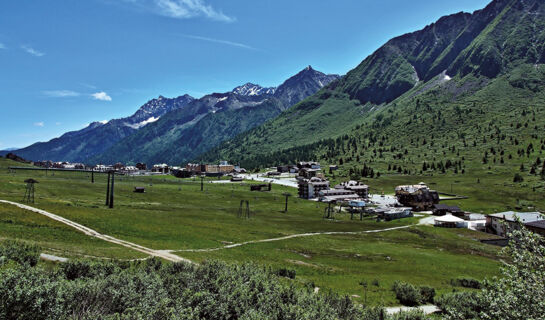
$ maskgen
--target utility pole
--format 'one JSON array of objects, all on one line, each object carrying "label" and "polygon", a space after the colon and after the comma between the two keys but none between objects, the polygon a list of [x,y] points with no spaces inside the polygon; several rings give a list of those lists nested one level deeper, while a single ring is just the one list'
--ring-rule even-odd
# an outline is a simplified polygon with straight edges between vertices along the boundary
[{"label": "utility pole", "polygon": [[288,193],[286,193],[282,194],[286,197],[285,200],[285,208],[284,212],[287,213],[288,211],[288,198],[292,195]]},{"label": "utility pole", "polygon": [[201,191],[205,190],[204,189],[204,175],[201,175]]},{"label": "utility pole", "polygon": [[91,169],[91,182],[94,183],[94,169]]},{"label": "utility pole", "polygon": [[114,180],[115,174],[116,173],[112,172],[111,182],[110,195],[109,207],[110,209],[114,207]]},{"label": "utility pole", "polygon": [[106,201],[105,205],[107,206],[109,205],[110,189],[110,172],[108,172],[107,185],[106,197]]}]

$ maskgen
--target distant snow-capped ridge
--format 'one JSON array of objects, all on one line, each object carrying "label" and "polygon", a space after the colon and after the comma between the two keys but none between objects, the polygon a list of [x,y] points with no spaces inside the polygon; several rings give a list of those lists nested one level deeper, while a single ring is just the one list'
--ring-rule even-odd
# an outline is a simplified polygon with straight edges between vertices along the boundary
[{"label": "distant snow-capped ridge", "polygon": [[239,95],[246,96],[254,96],[268,94],[266,95],[271,95],[275,93],[276,89],[276,87],[272,87],[266,88],[262,87],[262,86],[251,83],[246,83],[245,85],[239,86],[232,90],[232,93]]}]

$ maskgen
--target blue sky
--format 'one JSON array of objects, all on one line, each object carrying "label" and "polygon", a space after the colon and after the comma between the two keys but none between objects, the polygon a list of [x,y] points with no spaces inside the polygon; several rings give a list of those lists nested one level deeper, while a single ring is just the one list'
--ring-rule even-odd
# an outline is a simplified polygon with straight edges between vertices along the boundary
[{"label": "blue sky", "polygon": [[210,92],[225,92],[247,81],[266,86],[275,86],[308,65],[327,73],[345,74],[390,38],[419,29],[445,15],[461,11],[470,12],[485,7],[489,0],[336,0],[291,0],[87,0],[83,1],[65,0],[20,0],[0,2],[0,149],[25,146],[37,141],[46,141],[67,131],[80,129],[90,122],[128,116],[148,100],[159,95],[173,97],[187,93],[197,98]]}]

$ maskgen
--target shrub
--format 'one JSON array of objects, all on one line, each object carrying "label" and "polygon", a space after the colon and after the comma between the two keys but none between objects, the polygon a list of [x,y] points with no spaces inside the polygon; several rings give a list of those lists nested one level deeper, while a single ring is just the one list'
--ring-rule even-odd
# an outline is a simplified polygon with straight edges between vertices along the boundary
[{"label": "shrub", "polygon": [[0,243],[0,258],[5,257],[1,260],[11,260],[16,262],[22,265],[34,266],[38,263],[40,254],[40,250],[37,246],[28,244],[24,242],[18,241],[9,240],[4,242]]},{"label": "shrub", "polygon": [[[11,261],[0,268],[0,319],[196,319],[325,319],[370,320],[379,319],[385,312],[380,309],[363,309],[355,306],[350,298],[332,293],[314,294],[313,287],[303,288],[293,284],[288,284],[274,276],[275,271],[252,264],[231,265],[213,261],[196,266],[180,263],[164,263],[157,259],[149,259],[145,261],[121,262],[74,261],[46,268],[39,265],[32,267],[27,264],[23,266]],[[295,276],[294,271],[285,269],[278,272],[289,276]],[[15,252],[24,251],[16,246],[10,250]]]},{"label": "shrub", "polygon": [[431,287],[425,286],[421,286],[420,288],[421,302],[424,303],[433,303],[435,295],[435,289]]},{"label": "shrub", "polygon": [[411,284],[400,281],[395,281],[393,287],[394,291],[398,300],[404,305],[411,306],[415,306],[421,303],[422,299],[420,291],[417,287]]},{"label": "shrub", "polygon": [[482,286],[480,281],[473,278],[465,278],[461,277],[461,278],[452,279],[450,283],[454,286],[458,286],[466,288],[481,289]]},{"label": "shrub", "polygon": [[456,292],[454,293],[446,294],[439,297],[435,298],[435,303],[446,319],[458,320],[473,319],[478,318],[481,311],[482,299],[478,292]]},{"label": "shrub", "polygon": [[401,311],[392,315],[387,319],[389,320],[425,320],[430,319],[422,310],[418,309],[414,310],[406,311]]},{"label": "shrub", "polygon": [[282,268],[274,271],[273,272],[275,275],[288,278],[291,279],[295,279],[296,275],[296,271],[292,269]]}]

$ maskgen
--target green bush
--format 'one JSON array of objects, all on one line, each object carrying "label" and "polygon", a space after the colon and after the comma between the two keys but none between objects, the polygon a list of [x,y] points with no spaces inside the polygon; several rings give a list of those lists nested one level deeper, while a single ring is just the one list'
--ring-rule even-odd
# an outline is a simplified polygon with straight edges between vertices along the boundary
[{"label": "green bush", "polygon": [[393,286],[393,290],[395,293],[398,300],[404,305],[411,306],[415,306],[420,304],[422,300],[422,297],[419,289],[415,286],[411,284],[400,281],[395,281]]},{"label": "green bush", "polygon": [[388,320],[425,320],[430,319],[422,310],[416,309],[418,310],[402,311],[394,314],[389,317],[388,316]]},{"label": "green bush", "polygon": [[461,278],[452,279],[450,283],[454,286],[458,286],[466,288],[481,289],[482,286],[480,281],[473,278],[467,278],[459,277]]},{"label": "green bush", "polygon": [[34,266],[38,263],[40,254],[40,249],[36,246],[28,244],[24,242],[18,241],[9,240],[0,243],[0,261],[12,260],[22,265]]},{"label": "green bush", "polygon": [[416,306],[423,303],[431,303],[434,301],[435,293],[435,289],[431,287],[425,286],[418,287],[408,283],[400,281],[396,281],[393,286],[393,290],[395,293],[397,298],[403,305],[412,306]]},{"label": "green bush", "polygon": [[431,287],[426,286],[422,286],[418,289],[420,289],[421,301],[423,303],[433,303],[435,295],[435,289]]},{"label": "green bush", "polygon": [[[72,261],[55,266],[6,264],[0,269],[0,319],[54,319],[63,318],[86,319],[332,319],[379,319],[383,309],[363,309],[355,306],[349,297],[328,293],[314,294],[313,288],[300,286],[277,278],[273,270],[252,264],[230,265],[219,262],[206,262],[198,266],[179,263],[164,263],[157,259],[148,259],[144,261],[125,262]],[[27,252],[14,244],[10,252]],[[295,276],[287,269],[279,273]]]},{"label": "green bush", "polygon": [[477,319],[481,310],[482,300],[479,293],[475,292],[457,292],[453,293],[447,294],[435,298],[435,303],[446,319],[460,320],[471,319]]},{"label": "green bush", "polygon": [[282,268],[281,268],[274,271],[272,272],[278,276],[285,277],[291,279],[295,279],[296,275],[296,271],[292,269]]}]

